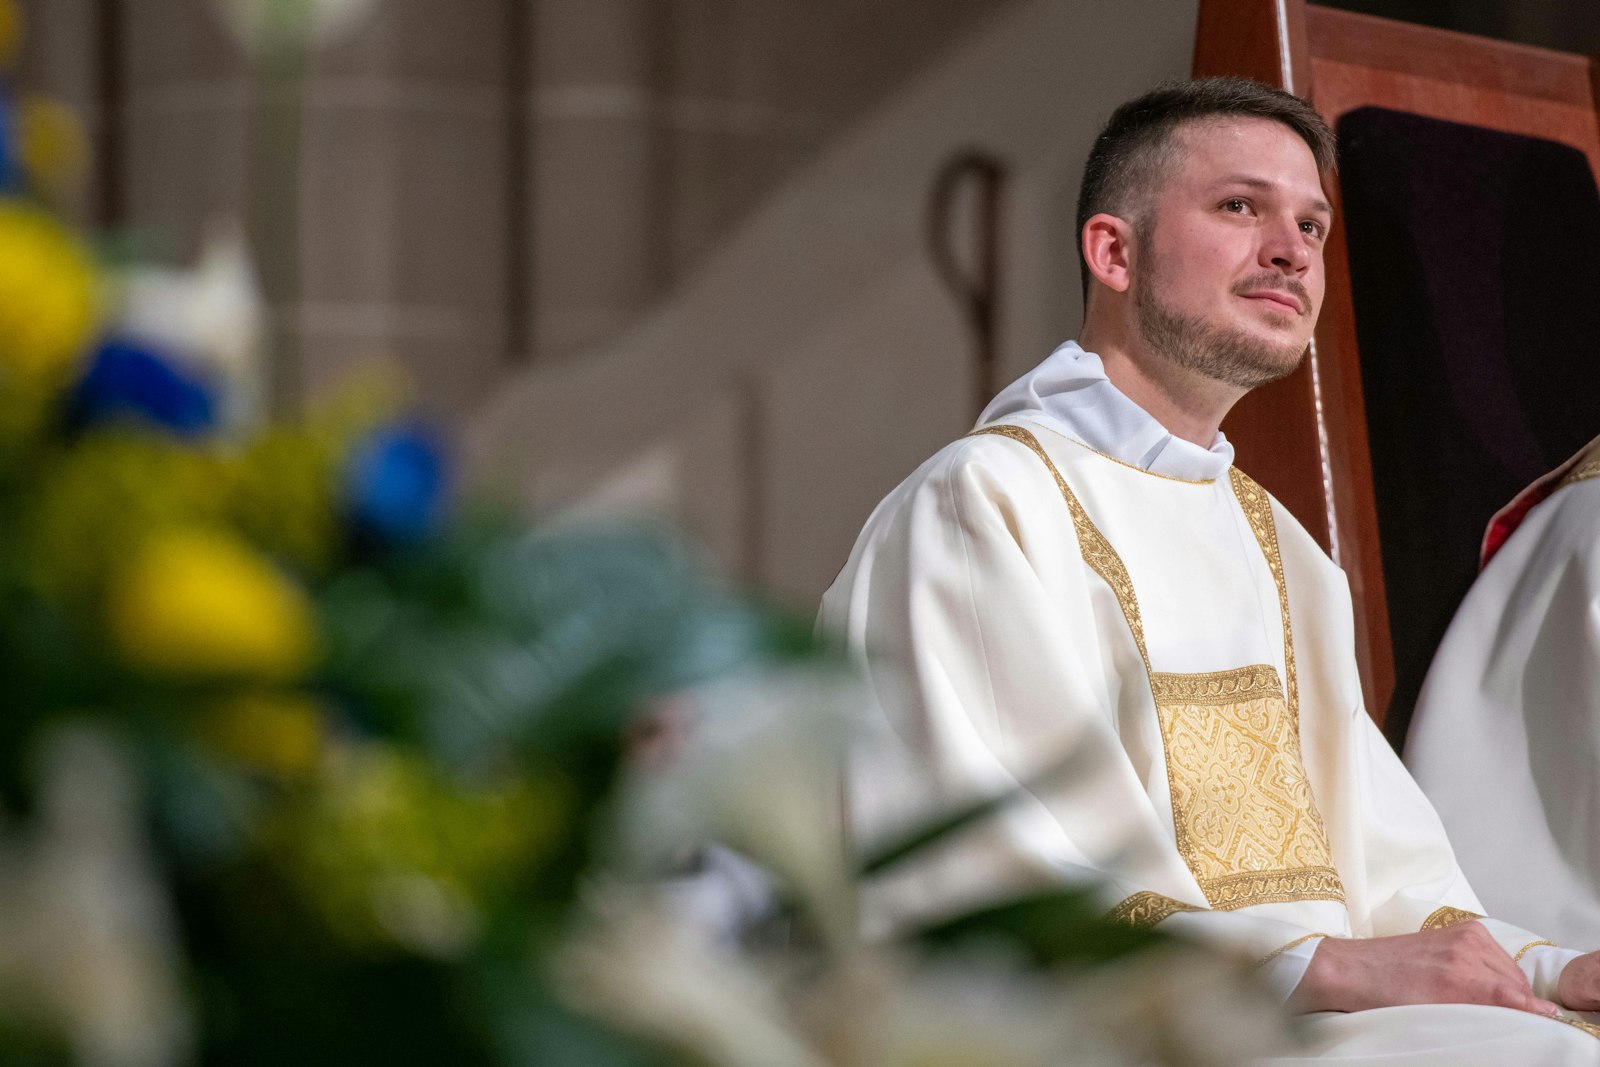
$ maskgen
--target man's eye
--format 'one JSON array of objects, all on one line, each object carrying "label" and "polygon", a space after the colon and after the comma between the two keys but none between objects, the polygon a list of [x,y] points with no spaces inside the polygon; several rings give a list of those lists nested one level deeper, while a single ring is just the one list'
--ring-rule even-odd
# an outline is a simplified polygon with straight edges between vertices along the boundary
[{"label": "man's eye", "polygon": [[1321,238],[1324,232],[1323,226],[1319,223],[1313,220],[1303,220],[1300,224],[1300,228],[1302,232],[1310,236]]},{"label": "man's eye", "polygon": [[1242,213],[1246,211],[1248,207],[1247,203],[1243,200],[1238,198],[1233,198],[1223,202],[1222,206],[1224,210],[1233,213]]}]

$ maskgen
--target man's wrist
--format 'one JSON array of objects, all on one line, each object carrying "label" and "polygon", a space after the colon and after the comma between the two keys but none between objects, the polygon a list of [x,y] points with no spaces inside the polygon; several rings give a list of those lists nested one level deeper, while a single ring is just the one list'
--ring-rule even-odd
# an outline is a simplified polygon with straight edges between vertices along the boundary
[{"label": "man's wrist", "polygon": [[1287,1000],[1294,1011],[1303,1013],[1347,1010],[1345,992],[1348,970],[1341,951],[1344,939],[1324,935],[1283,953],[1277,960],[1303,953],[1304,964],[1300,980]]}]

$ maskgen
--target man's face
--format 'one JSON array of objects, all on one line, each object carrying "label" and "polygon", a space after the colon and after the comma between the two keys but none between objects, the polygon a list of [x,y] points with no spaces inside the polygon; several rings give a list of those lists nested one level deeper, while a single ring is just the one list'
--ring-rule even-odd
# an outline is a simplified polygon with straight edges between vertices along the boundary
[{"label": "man's face", "polygon": [[1193,123],[1174,131],[1173,160],[1139,227],[1131,281],[1136,326],[1149,348],[1158,356],[1227,384],[1248,390],[1294,371],[1309,341],[1324,296],[1323,248],[1331,217],[1310,147],[1288,127],[1266,119],[1234,119]]}]

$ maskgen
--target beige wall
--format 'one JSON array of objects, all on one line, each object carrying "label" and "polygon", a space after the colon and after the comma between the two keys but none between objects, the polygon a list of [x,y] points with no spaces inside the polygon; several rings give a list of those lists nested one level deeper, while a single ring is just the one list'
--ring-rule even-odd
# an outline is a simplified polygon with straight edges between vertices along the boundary
[{"label": "beige wall", "polygon": [[1117,103],[1189,66],[1195,0],[1126,0],[1114,6],[1034,0],[1013,4],[889,92],[763,200],[660,305],[617,337],[574,360],[527,368],[509,380],[472,426],[469,456],[481,479],[509,488],[538,510],[588,514],[638,509],[664,514],[693,530],[726,566],[808,612],[842,561],[873,504],[924,457],[971,425],[972,350],[967,329],[928,264],[925,224],[929,188],[940,167],[956,151],[978,145],[1009,161],[1013,176],[1006,213],[1001,358],[1006,373],[1019,372],[1078,326],[1078,285],[1072,215],[1081,163],[1099,125]]}]

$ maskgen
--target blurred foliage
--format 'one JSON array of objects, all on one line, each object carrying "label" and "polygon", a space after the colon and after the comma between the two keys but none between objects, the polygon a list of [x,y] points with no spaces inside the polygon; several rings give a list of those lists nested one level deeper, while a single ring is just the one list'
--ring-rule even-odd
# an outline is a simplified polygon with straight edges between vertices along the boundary
[{"label": "blurred foliage", "polygon": [[[615,1066],[930,1063],[870,1013],[918,1009],[914,976],[870,997],[849,992],[870,972],[855,934],[857,880],[911,860],[1013,800],[994,797],[884,846],[851,873],[839,848],[834,797],[854,698],[799,668],[844,661],[809,625],[716,582],[684,539],[647,524],[532,529],[510,512],[459,504],[439,439],[381,391],[353,390],[292,421],[260,413],[262,311],[243,248],[223,230],[192,269],[94,261],[91,241],[52,214],[80,170],[83,138],[67,112],[45,100],[15,101],[0,87],[0,679],[0,1063],[50,1065],[422,1063]],[[1165,939],[1107,924],[1088,890],[1062,890],[947,920],[905,940],[914,956],[1004,951],[1050,991],[1060,970],[1138,955]],[[652,916],[659,902],[612,911],[605,886],[688,870],[711,840],[743,849],[768,867],[770,904],[735,931],[732,959]],[[337,29],[364,4],[236,0],[228,8],[242,32],[283,36],[285,11]],[[14,52],[20,21],[13,0],[0,0],[0,62]],[[696,701],[703,718],[699,758],[680,758]]]}]

